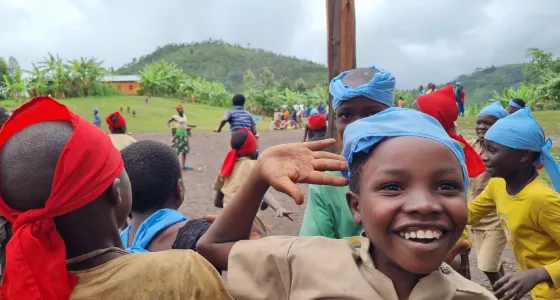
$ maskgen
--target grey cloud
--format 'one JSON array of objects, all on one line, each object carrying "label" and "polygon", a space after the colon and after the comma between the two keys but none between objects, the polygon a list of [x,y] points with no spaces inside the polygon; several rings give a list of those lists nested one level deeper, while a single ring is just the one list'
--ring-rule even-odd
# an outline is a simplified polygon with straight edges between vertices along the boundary
[{"label": "grey cloud", "polygon": [[[159,1],[137,0],[98,0],[78,1],[58,0],[75,6],[84,17],[80,20],[71,20],[67,23],[47,22],[40,23],[36,16],[21,9],[9,10],[8,0],[0,0],[0,56],[15,55],[24,67],[29,66],[31,61],[38,61],[48,52],[58,53],[68,59],[83,56],[96,56],[105,61],[106,65],[117,67],[166,43],[198,41],[210,38],[266,49],[287,55],[293,55],[322,63],[326,61],[326,17],[324,0],[215,0],[199,1],[169,0]],[[357,18],[357,59],[360,66],[375,64],[385,67],[395,73],[400,88],[409,88],[432,81],[442,83],[462,74],[471,72],[477,67],[526,61],[525,52],[528,47],[538,47],[560,55],[560,19],[556,17],[560,8],[560,0],[477,0],[465,1],[431,0],[419,1],[411,0],[391,1],[356,0]],[[41,28],[39,37],[25,31],[31,28]]]}]

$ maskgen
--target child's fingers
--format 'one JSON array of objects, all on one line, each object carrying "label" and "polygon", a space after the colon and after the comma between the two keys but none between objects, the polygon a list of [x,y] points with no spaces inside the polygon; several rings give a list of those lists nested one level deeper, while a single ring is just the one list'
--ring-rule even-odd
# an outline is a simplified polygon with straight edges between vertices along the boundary
[{"label": "child's fingers", "polygon": [[324,151],[316,151],[311,153],[315,159],[329,159],[345,161],[346,163],[346,159],[342,156],[337,154]]},{"label": "child's fingers", "polygon": [[316,159],[312,161],[312,165],[315,171],[345,171],[348,169],[348,165],[346,161],[337,160],[329,159]]},{"label": "child's fingers", "polygon": [[305,147],[313,151],[317,151],[322,150],[326,148],[335,144],[336,144],[336,140],[334,139],[323,139],[325,140],[321,140],[309,142],[304,143]]},{"label": "child's fingers", "polygon": [[297,205],[301,205],[303,203],[304,199],[303,193],[299,187],[294,183],[291,181],[289,177],[285,176],[281,177],[278,177],[274,182],[272,185],[273,188],[278,191],[288,195],[289,196],[294,199]]},{"label": "child's fingers", "polygon": [[299,182],[301,183],[316,184],[321,185],[344,186],[348,185],[348,180],[342,176],[338,176],[318,171],[314,171],[306,178],[304,182]]},{"label": "child's fingers", "polygon": [[205,218],[208,222],[212,223],[216,220],[217,216],[218,215],[209,215],[205,216]]}]

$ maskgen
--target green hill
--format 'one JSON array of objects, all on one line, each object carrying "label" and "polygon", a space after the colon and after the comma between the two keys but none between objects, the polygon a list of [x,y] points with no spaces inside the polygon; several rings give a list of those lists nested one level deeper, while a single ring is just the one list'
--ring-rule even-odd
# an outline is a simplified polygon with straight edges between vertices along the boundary
[{"label": "green hill", "polygon": [[221,41],[206,41],[206,42],[187,44],[171,44],[157,48],[155,52],[136,59],[116,71],[117,74],[134,74],[143,69],[145,65],[163,60],[176,63],[185,73],[202,76],[205,80],[222,82],[233,91],[241,91],[244,73],[250,68],[257,77],[263,67],[268,67],[274,74],[277,80],[283,77],[293,80],[303,78],[308,86],[312,87],[318,84],[325,84],[327,71],[325,66],[317,63],[292,57],[284,56],[260,49],[251,49],[236,45],[229,44]]},{"label": "green hill", "polygon": [[493,95],[495,91],[501,94],[504,88],[514,86],[519,86],[524,79],[523,71],[526,64],[511,64],[498,67],[493,66],[484,69],[478,68],[471,75],[462,75],[457,77],[455,81],[460,82],[464,87],[467,94],[467,104],[478,104],[487,102]]}]

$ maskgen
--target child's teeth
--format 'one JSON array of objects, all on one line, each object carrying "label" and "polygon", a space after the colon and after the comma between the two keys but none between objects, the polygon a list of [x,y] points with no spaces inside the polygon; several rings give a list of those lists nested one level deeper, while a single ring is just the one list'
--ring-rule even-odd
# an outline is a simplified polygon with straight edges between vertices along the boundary
[{"label": "child's teeth", "polygon": [[425,236],[426,239],[433,239],[434,237],[434,236],[431,230],[427,230],[429,231],[426,231]]},{"label": "child's teeth", "polygon": [[442,235],[441,231],[437,230],[418,230],[416,231],[407,232],[401,231],[399,234],[406,239],[439,239]]},{"label": "child's teeth", "polygon": [[417,233],[415,232],[411,232],[410,235],[411,238],[417,238]]},{"label": "child's teeth", "polygon": [[425,233],[424,231],[420,230],[418,231],[417,232],[417,238],[420,239],[424,239],[426,238]]},{"label": "child's teeth", "polygon": [[409,239],[410,237],[410,235],[407,231],[405,234],[405,239]]}]

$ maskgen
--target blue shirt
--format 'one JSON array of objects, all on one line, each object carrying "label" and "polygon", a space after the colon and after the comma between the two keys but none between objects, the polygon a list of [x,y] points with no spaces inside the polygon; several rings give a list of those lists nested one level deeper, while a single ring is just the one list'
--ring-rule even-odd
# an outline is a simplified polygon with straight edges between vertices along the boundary
[{"label": "blue shirt", "polygon": [[101,120],[98,114],[95,114],[93,120],[93,124],[94,124],[99,127],[101,127]]},{"label": "blue shirt", "polygon": [[254,120],[252,115],[241,106],[235,106],[233,109],[226,112],[227,117],[229,122],[231,133],[241,128],[246,128],[251,132],[253,125],[256,124]]}]

